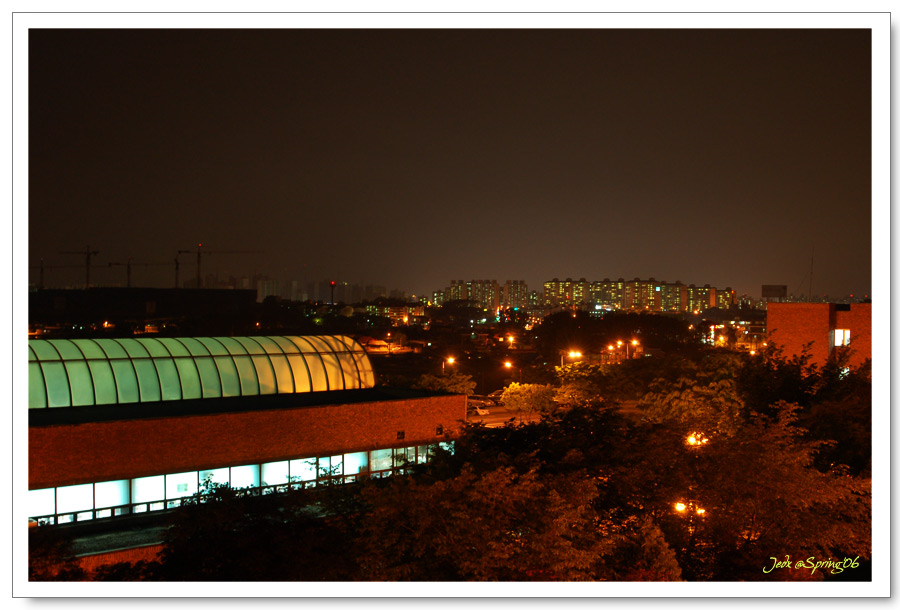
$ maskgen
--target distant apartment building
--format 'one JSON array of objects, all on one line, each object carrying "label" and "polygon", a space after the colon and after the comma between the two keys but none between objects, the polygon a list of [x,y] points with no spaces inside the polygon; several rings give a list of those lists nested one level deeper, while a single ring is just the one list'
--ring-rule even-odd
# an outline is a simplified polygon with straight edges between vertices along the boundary
[{"label": "distant apartment building", "polygon": [[589,303],[591,298],[591,283],[584,278],[577,280],[570,278],[564,280],[554,279],[544,283],[544,305],[547,307],[581,307]]},{"label": "distant apartment building", "polygon": [[849,366],[858,366],[871,356],[871,303],[836,304],[832,303],[786,303],[768,302],[767,307],[767,341],[781,349],[786,356],[800,355],[805,351],[810,355],[812,363],[821,366],[838,350],[846,352]]},{"label": "distant apartment building", "polygon": [[590,297],[595,309],[614,310],[621,309],[660,312],[701,312],[714,307],[729,309],[734,304],[734,292],[729,288],[720,290],[707,284],[701,287],[686,285],[679,281],[671,283],[650,278],[645,280],[638,278],[627,281],[621,278],[614,280],[607,278],[602,281],[591,283]]},{"label": "distant apartment building", "polygon": [[529,294],[527,286],[524,280],[506,280],[505,284],[501,288],[501,306],[513,308],[525,308],[529,306]]},{"label": "distant apartment building", "polygon": [[664,283],[661,290],[661,306],[663,311],[672,312],[684,312],[688,311],[688,297],[687,286],[677,280],[675,283]]},{"label": "distant apartment building", "polygon": [[367,305],[366,312],[373,315],[389,318],[393,326],[405,326],[420,323],[424,318],[425,305],[406,305],[398,306],[376,305]]},{"label": "distant apartment building", "polygon": [[625,280],[622,278],[615,280],[606,279],[593,282],[590,289],[591,299],[596,308],[609,310],[618,309],[622,309],[624,305]]},{"label": "distant apartment building", "polygon": [[[432,302],[440,307],[450,301],[469,301],[481,309],[496,309],[502,305],[509,286],[511,286],[511,281],[507,281],[505,285],[501,287],[496,280],[451,280],[451,284],[447,288],[434,292]],[[527,295],[527,287],[521,282],[522,288]],[[516,295],[517,287],[512,289],[512,293]]]}]

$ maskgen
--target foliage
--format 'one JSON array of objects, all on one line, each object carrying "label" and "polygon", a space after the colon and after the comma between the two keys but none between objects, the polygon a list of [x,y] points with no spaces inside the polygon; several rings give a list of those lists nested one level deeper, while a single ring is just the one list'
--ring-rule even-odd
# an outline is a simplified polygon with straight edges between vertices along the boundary
[{"label": "foliage", "polygon": [[681,571],[676,554],[666,540],[664,533],[652,517],[646,516],[638,521],[639,524],[622,545],[617,550],[617,554],[621,560],[622,570],[615,580],[634,581],[650,581],[654,582],[681,581]]},{"label": "foliage", "polygon": [[38,526],[29,529],[29,581],[75,581],[84,579],[85,575],[74,556],[71,537],[66,531],[52,526]]},{"label": "foliage", "polygon": [[539,384],[521,384],[513,382],[504,390],[501,400],[508,409],[518,413],[545,413],[551,411],[555,408],[554,391],[551,386]]},{"label": "foliage", "polygon": [[594,523],[589,505],[596,492],[592,481],[575,478],[540,476],[532,470],[519,474],[514,468],[503,466],[479,473],[467,467],[456,477],[424,484],[413,478],[396,479],[386,488],[370,487],[363,491],[363,498],[369,505],[361,534],[363,549],[361,556],[362,576],[368,580],[475,580],[585,580],[593,578],[593,564],[608,551],[608,545]]},{"label": "foliage", "polygon": [[165,548],[161,556],[161,574],[164,579],[202,581],[220,580],[235,581],[280,580],[345,580],[351,577],[353,558],[342,530],[334,526],[316,510],[317,492],[302,490],[258,496],[222,485],[212,489],[172,514],[172,524],[166,535]]},{"label": "foliage", "polygon": [[838,557],[850,553],[868,558],[871,550],[870,511],[870,481],[849,476],[844,468],[822,472],[813,467],[814,457],[823,442],[803,439],[805,430],[795,425],[798,406],[779,402],[775,416],[753,415],[732,437],[714,437],[709,444],[692,451],[697,455],[696,475],[691,489],[685,492],[708,512],[691,536],[681,542],[688,576],[699,579],[745,579],[763,576],[759,569],[770,556],[788,554],[797,557]]},{"label": "foliage", "polygon": [[450,371],[443,375],[424,374],[413,384],[412,388],[471,395],[476,387],[476,383],[471,376],[454,371]]}]

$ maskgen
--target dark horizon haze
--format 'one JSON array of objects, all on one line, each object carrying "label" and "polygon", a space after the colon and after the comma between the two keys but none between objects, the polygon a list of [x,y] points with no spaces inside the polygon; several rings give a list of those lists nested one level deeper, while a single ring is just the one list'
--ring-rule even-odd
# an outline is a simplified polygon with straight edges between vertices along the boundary
[{"label": "dark horizon haze", "polygon": [[[456,279],[523,279],[536,291],[549,279],[651,278],[732,289],[759,298],[761,284],[786,284],[794,294],[813,293],[835,296],[871,294],[871,36],[869,30],[154,30],[36,30],[29,32],[29,281],[36,285],[41,258],[47,287],[84,285],[83,256],[59,253],[97,249],[90,276],[96,285],[125,285],[125,261],[133,259],[132,285],[170,287],[175,254],[204,243],[203,271],[221,276],[263,274],[282,281],[314,282],[326,279],[380,285],[427,297]],[[195,276],[195,256],[181,255],[181,280]]]}]

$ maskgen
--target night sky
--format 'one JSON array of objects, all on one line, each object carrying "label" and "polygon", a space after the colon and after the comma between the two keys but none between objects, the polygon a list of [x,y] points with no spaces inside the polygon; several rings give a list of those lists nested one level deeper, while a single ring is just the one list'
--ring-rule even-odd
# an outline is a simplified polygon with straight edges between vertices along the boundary
[{"label": "night sky", "polygon": [[[261,273],[280,280],[318,281],[323,279],[383,285],[426,296],[455,279],[523,279],[536,291],[549,278],[646,278],[731,288],[759,298],[761,284],[786,284],[793,294],[807,293],[813,256],[813,293],[839,296],[871,292],[871,42],[869,30],[31,30],[29,48],[29,267],[45,262],[47,287],[84,284],[83,257],[59,252],[96,249],[91,281],[101,285],[125,284],[125,268],[108,265],[133,258],[132,285],[167,287],[173,284],[175,253],[202,244],[211,251],[202,269],[222,276]],[[182,256],[181,278],[194,277],[194,258]]]}]

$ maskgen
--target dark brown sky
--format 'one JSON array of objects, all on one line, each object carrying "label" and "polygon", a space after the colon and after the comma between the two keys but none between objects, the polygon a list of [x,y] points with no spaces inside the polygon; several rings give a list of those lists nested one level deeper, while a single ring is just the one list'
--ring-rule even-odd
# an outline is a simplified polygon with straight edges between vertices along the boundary
[{"label": "dark brown sky", "polygon": [[[223,275],[265,273],[277,279],[310,281],[324,278],[382,284],[419,294],[443,287],[452,279],[525,279],[533,289],[550,278],[638,277],[731,287],[758,298],[762,283],[787,284],[794,293],[807,291],[811,257],[815,253],[813,291],[838,296],[869,293],[871,268],[871,65],[869,30],[30,30],[29,265],[76,265],[80,258],[59,251],[98,249],[91,278],[102,284],[124,283],[125,271],[108,262],[171,262],[178,249],[259,250],[256,254],[212,254],[203,269]],[[133,284],[170,286],[175,272],[165,266],[134,266]],[[47,285],[83,283],[83,268],[47,269]],[[182,277],[191,277],[190,257],[183,257]]]}]

